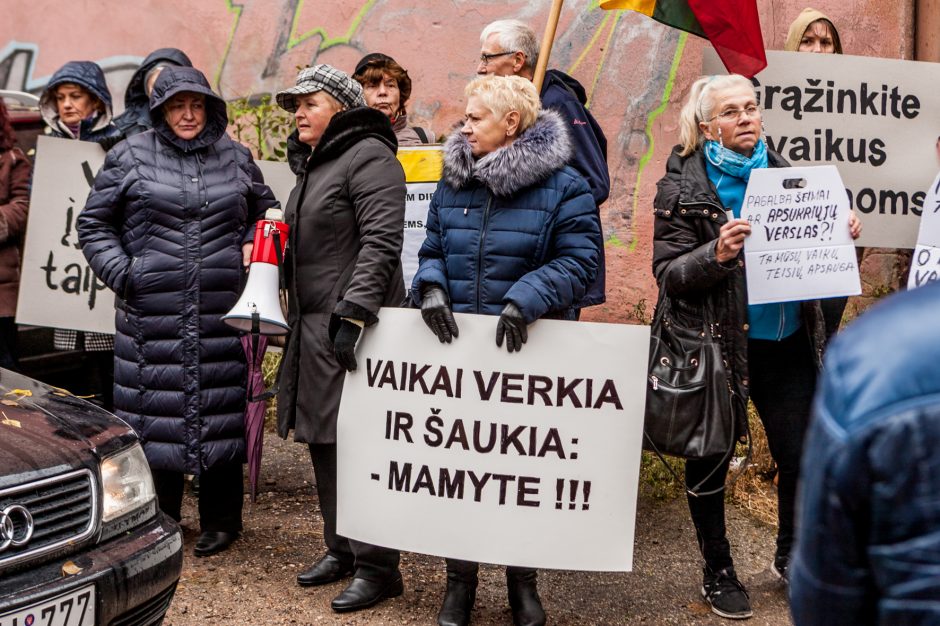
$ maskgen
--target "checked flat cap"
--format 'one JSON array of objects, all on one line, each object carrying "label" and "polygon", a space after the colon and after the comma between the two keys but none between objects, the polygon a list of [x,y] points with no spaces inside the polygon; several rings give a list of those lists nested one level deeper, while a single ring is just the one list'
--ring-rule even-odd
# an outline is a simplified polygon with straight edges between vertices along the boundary
[{"label": "checked flat cap", "polygon": [[276,98],[278,105],[287,111],[292,112],[296,111],[295,96],[315,93],[319,91],[323,91],[335,98],[343,107],[350,108],[365,106],[362,87],[358,82],[350,78],[345,72],[326,64],[320,64],[300,70],[297,77],[295,86],[277,93]]}]

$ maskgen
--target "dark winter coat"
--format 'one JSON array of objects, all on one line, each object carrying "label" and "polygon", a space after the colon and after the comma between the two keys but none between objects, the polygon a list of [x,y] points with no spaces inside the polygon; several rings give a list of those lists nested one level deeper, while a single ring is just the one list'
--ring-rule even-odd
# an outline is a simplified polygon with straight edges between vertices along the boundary
[{"label": "dark winter coat", "polygon": [[163,48],[154,51],[147,56],[133,75],[125,92],[125,111],[114,119],[114,123],[126,137],[146,131],[152,127],[152,122],[150,116],[150,104],[145,87],[146,76],[153,68],[162,65],[170,66],[193,67],[189,57],[181,50],[174,48]]},{"label": "dark winter coat", "polygon": [[599,222],[587,182],[567,164],[572,146],[562,118],[554,111],[542,111],[534,124],[509,145],[475,160],[467,140],[458,130],[445,143],[443,177],[431,201],[427,223],[427,237],[419,252],[419,267],[412,284],[412,299],[419,303],[424,285],[439,284],[448,293],[453,311],[497,316],[510,300],[520,308],[528,324],[548,314],[560,318],[580,299],[597,272]]},{"label": "dark winter coat", "polygon": [[[117,294],[114,387],[115,412],[136,428],[152,468],[198,474],[207,468],[244,460],[245,358],[238,334],[220,319],[237,301],[243,284],[242,245],[253,236],[254,223],[276,202],[248,150],[227,137],[225,103],[213,94],[204,76],[193,68],[166,68],[154,86],[151,112],[155,129],[130,137],[109,152],[78,221],[79,242],[95,274]],[[195,139],[185,141],[176,136],[165,121],[161,107],[174,94],[184,91],[206,94],[207,125]]]},{"label": "dark winter coat", "polygon": [[[577,80],[558,70],[547,70],[541,92],[541,100],[543,108],[555,110],[560,114],[568,129],[573,145],[572,155],[569,162],[587,181],[597,207],[608,199],[610,191],[610,180],[607,162],[607,141],[602,129],[591,113],[586,108],[587,99],[585,90]],[[603,235],[602,229],[597,236],[600,252],[597,275],[578,304],[578,308],[601,304],[606,301],[606,266]],[[599,209],[597,209],[598,219],[600,223]]]},{"label": "dark winter coat", "polygon": [[14,147],[0,153],[0,317],[14,317],[16,308],[21,269],[20,246],[25,231],[29,201],[30,181],[32,168],[29,160],[20,148]]},{"label": "dark winter coat", "polygon": [[[718,263],[716,255],[716,245],[721,226],[727,222],[727,217],[716,190],[707,175],[704,153],[699,149],[686,157],[679,156],[680,147],[676,146],[667,163],[667,173],[657,184],[658,189],[654,202],[653,272],[659,287],[669,295],[678,314],[697,321],[703,318],[703,307],[709,304],[715,313],[725,360],[730,366],[734,391],[743,402],[738,403],[737,420],[747,419],[742,410],[749,396],[747,355],[748,321],[746,279],[743,254],[729,264]],[[820,366],[825,343],[825,329],[819,300],[809,300],[802,304],[803,326],[799,332],[809,332],[815,363]],[[789,167],[788,163],[776,153],[768,150],[769,167]]]},{"label": "dark winter coat", "polygon": [[940,453],[940,332],[935,325],[940,304],[940,284],[935,283],[893,296],[875,306],[838,334],[827,354],[825,372],[820,381],[803,457],[797,526],[799,534],[790,571],[790,595],[793,618],[799,626],[827,626],[841,623],[856,626],[936,625],[940,620]]},{"label": "dark winter coat", "polygon": [[[336,442],[336,425],[345,372],[334,357],[331,335],[342,317],[363,321],[367,327],[377,323],[380,306],[398,306],[405,296],[400,262],[406,193],[404,173],[396,157],[397,141],[387,117],[374,109],[358,107],[335,115],[308,159],[291,152],[289,159],[299,182],[292,192],[284,215],[291,228],[287,262],[291,334],[285,354],[278,399],[278,432],[285,439],[293,428],[295,441],[328,445]],[[292,144],[304,154],[310,146]]]},{"label": "dark winter coat", "polygon": [[[96,63],[88,61],[73,61],[67,63],[53,74],[40,98],[40,112],[48,128],[47,132],[53,136],[96,142],[102,145],[107,150],[122,138],[121,131],[112,123],[112,99],[102,69]],[[58,86],[66,83],[76,84],[95,96],[104,104],[105,112],[82,121],[79,128],[79,134],[77,138],[68,127],[60,121],[57,108],[55,91]]]}]

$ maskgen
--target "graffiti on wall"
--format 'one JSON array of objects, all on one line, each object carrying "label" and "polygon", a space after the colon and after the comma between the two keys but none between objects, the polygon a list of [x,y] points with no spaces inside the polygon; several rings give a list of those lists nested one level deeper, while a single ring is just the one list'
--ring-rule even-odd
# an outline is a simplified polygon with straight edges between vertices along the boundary
[{"label": "graffiti on wall", "polygon": [[[106,72],[116,106],[120,110],[126,85],[140,60],[154,48],[170,45],[183,48],[208,76],[219,93],[228,100],[271,94],[291,84],[298,68],[320,61],[350,70],[365,53],[380,51],[393,55],[409,72],[415,86],[409,112],[416,122],[443,133],[463,116],[463,88],[476,72],[480,29],[493,19],[520,18],[540,33],[547,18],[549,3],[512,0],[497,3],[442,0],[348,0],[328,3],[311,0],[215,0],[199,4],[199,27],[181,31],[177,23],[163,24],[163,32],[173,34],[143,42],[131,35],[97,38],[94,57]],[[608,135],[612,198],[602,207],[602,220],[608,244],[616,256],[649,249],[642,235],[653,184],[661,172],[648,170],[658,141],[672,145],[671,137],[662,137],[659,118],[675,98],[673,88],[687,38],[634,13],[600,11],[595,0],[568,0],[559,25],[550,65],[567,72],[584,84],[590,108]],[[52,71],[36,72],[41,53],[44,67],[56,67],[72,58],[59,42],[44,40],[39,35],[30,42],[10,41],[0,51],[0,87],[40,93]],[[148,30],[160,33],[162,14],[155,0]],[[137,19],[140,7],[135,12],[114,9],[113,21]],[[635,263],[648,276],[647,262],[638,259]]]}]

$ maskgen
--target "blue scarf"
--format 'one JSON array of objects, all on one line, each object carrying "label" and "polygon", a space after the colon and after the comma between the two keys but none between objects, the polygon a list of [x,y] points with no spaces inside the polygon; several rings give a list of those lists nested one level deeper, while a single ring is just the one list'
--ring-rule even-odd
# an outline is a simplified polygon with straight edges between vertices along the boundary
[{"label": "blue scarf", "polygon": [[740,179],[746,182],[749,180],[750,172],[754,169],[764,168],[768,167],[767,149],[764,140],[760,139],[752,151],[752,155],[748,157],[724,147],[717,142],[712,140],[706,141],[704,148],[707,161],[726,174]]}]

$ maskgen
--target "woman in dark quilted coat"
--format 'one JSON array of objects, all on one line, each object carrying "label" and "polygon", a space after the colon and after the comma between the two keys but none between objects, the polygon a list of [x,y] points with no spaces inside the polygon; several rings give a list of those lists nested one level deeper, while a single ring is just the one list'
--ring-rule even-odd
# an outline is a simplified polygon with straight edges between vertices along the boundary
[{"label": "woman in dark quilted coat", "polygon": [[[89,61],[70,61],[53,74],[40,98],[40,112],[47,126],[46,133],[54,137],[98,143],[106,151],[122,138],[121,132],[112,121],[112,98],[102,70],[96,63]],[[57,328],[54,332],[54,348],[61,351],[84,350],[84,380],[73,386],[72,391],[81,395],[101,394],[101,403],[107,410],[113,410],[113,336],[109,334],[78,331],[66,328]]]},{"label": "woman in dark quilted coat", "polygon": [[227,548],[241,530],[242,464],[245,460],[244,417],[246,394],[246,364],[238,334],[219,319],[238,301],[256,222],[276,201],[247,149],[227,137],[226,103],[212,92],[204,75],[193,68],[167,67],[156,80],[151,99],[153,129],[126,139],[109,152],[78,221],[79,241],[94,272],[116,293],[115,412],[131,424],[140,436],[153,473],[161,509],[179,521],[184,472],[201,476],[199,503],[201,534],[195,545],[195,556],[205,556]]},{"label": "woman in dark quilted coat", "polygon": [[[445,143],[443,177],[430,203],[426,240],[419,253],[419,268],[412,283],[412,299],[421,306],[423,319],[442,342],[451,342],[459,333],[451,311],[495,316],[495,344],[517,352],[527,340],[527,325],[541,318],[575,319],[574,305],[582,298],[598,269],[600,230],[595,204],[586,180],[567,164],[571,155],[571,140],[564,122],[555,111],[540,110],[539,96],[530,80],[489,75],[474,79],[467,87],[466,122]],[[465,626],[469,623],[478,581],[478,564],[447,558],[447,589],[437,621],[440,626]],[[539,626],[546,620],[537,591],[537,571],[531,568],[507,567],[508,597],[516,626]]]}]

